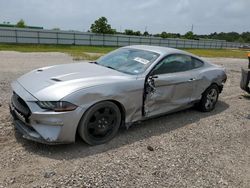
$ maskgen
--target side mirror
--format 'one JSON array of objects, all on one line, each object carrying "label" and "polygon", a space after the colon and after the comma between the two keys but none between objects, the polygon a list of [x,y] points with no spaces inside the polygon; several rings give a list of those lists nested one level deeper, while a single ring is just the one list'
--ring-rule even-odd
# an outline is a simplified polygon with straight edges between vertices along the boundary
[{"label": "side mirror", "polygon": [[153,75],[153,73],[150,77],[149,75],[149,79],[154,79],[158,78],[158,75]]},{"label": "side mirror", "polygon": [[158,78],[157,74],[157,70],[155,69],[151,71],[149,78],[155,79],[153,78]]}]

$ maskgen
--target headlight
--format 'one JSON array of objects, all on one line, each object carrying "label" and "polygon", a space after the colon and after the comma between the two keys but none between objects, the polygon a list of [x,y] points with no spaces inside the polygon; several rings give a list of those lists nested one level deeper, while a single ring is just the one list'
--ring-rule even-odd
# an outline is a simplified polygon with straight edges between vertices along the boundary
[{"label": "headlight", "polygon": [[74,110],[78,107],[77,106],[68,102],[62,101],[56,101],[58,102],[50,101],[38,101],[37,104],[41,107],[39,108],[50,110],[52,110],[56,112],[72,111]]}]

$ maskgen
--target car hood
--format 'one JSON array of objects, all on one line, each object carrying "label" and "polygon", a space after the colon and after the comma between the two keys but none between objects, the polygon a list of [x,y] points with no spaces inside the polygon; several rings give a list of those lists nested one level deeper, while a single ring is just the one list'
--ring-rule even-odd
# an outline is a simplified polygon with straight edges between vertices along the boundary
[{"label": "car hood", "polygon": [[48,67],[40,68],[32,71],[20,77],[17,81],[32,95],[39,100],[44,101],[48,100],[52,101],[56,101],[61,99],[66,96],[80,89],[86,88],[99,85],[106,84],[114,82],[119,82],[127,79],[131,76],[93,63],[84,63],[75,63],[71,64],[59,65]]}]

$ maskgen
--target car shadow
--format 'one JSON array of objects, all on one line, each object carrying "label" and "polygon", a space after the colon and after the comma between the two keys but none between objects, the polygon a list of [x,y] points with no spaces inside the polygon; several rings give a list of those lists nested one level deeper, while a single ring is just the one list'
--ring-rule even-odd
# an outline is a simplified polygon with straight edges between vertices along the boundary
[{"label": "car shadow", "polygon": [[[82,158],[115,149],[127,145],[131,144],[138,141],[142,141],[145,139],[155,136],[168,133],[169,132],[183,127],[193,123],[197,123],[201,119],[219,114],[226,110],[229,106],[228,104],[222,101],[218,101],[216,108],[211,112],[207,113],[203,113],[198,111],[193,108],[152,119],[137,123],[133,125],[128,129],[124,127],[121,128],[115,138],[106,144],[94,146],[90,146],[83,141],[77,135],[76,142],[72,144],[62,145],[48,145],[37,143],[23,139],[19,132],[15,131],[16,138],[18,142],[22,144],[25,149],[29,152],[45,157],[52,158],[58,160],[68,160],[76,158]],[[198,127],[203,125],[197,124]],[[146,143],[144,147],[147,147]]]}]

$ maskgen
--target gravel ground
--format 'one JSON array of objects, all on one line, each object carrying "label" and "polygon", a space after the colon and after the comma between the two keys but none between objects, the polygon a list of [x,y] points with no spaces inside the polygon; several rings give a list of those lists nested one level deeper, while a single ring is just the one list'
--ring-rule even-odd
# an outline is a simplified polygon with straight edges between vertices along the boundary
[{"label": "gravel ground", "polygon": [[0,187],[132,187],[250,187],[250,96],[245,94],[239,87],[241,66],[247,66],[247,60],[218,58],[209,58],[211,62],[225,66],[228,73],[228,80],[215,110],[210,113],[202,113],[192,109],[187,110],[144,122],[133,126],[129,130],[121,129],[115,139],[104,145],[90,147],[78,138],[75,144],[54,146],[47,146],[22,139],[19,133],[14,130],[8,110],[8,103],[10,96],[10,82],[22,74],[32,69],[49,65],[73,62],[72,58],[62,53],[34,53],[0,52],[0,170]]}]

